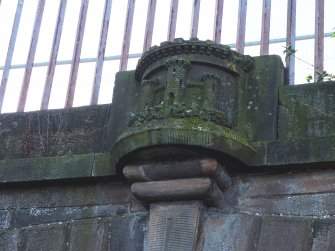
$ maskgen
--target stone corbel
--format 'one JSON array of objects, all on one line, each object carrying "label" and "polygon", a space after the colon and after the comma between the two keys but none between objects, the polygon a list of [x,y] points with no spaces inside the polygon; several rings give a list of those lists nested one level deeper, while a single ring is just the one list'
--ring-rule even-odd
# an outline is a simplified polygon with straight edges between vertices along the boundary
[{"label": "stone corbel", "polygon": [[220,207],[223,201],[224,193],[230,186],[232,181],[229,175],[223,167],[214,159],[205,159],[201,160],[177,161],[159,162],[127,166],[123,169],[123,173],[129,181],[134,182],[131,186],[131,190],[135,197],[150,207],[149,228],[147,239],[147,251],[163,250],[170,251],[190,251],[197,250],[198,246],[198,239],[203,211],[206,206],[213,206]]},{"label": "stone corbel", "polygon": [[223,199],[223,192],[228,189],[231,184],[231,178],[224,168],[214,159],[204,159],[198,160],[152,163],[135,165],[128,165],[123,170],[125,177],[130,181],[134,182],[131,187],[132,192],[136,198],[145,203],[168,201],[198,200],[203,201],[206,205],[219,207]]}]

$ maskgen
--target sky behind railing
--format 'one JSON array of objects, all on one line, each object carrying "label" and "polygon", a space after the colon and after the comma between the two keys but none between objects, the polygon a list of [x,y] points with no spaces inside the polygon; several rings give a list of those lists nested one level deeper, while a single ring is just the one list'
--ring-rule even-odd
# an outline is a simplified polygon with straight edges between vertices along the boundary
[{"label": "sky behind railing", "polygon": [[[73,106],[89,105],[95,68],[95,59],[97,55],[105,0],[91,0],[89,3],[83,43],[80,59],[88,59],[86,63],[80,63]],[[10,72],[2,112],[15,112],[24,74],[24,67],[28,54],[38,0],[25,0],[24,4]],[[34,63],[44,65],[39,67],[33,67],[25,111],[39,110],[47,71],[47,63],[49,59],[57,16],[57,12],[60,0],[46,0],[39,38]],[[71,62],[74,47],[81,0],[68,0],[67,5],[57,61],[64,62],[56,67],[49,105],[49,109],[64,107],[71,65],[63,61]],[[127,6],[127,0],[113,0],[105,57],[115,57],[121,54]],[[17,4],[15,0],[0,0],[0,80],[5,61]],[[143,47],[148,5],[149,0],[136,0],[129,54],[142,54]],[[233,48],[236,41],[238,10],[239,0],[224,0],[221,43],[231,45]],[[297,0],[297,36],[314,35],[315,0]],[[261,36],[262,0],[248,0],[246,31],[245,39],[247,43],[259,41]],[[167,39],[170,4],[170,0],[157,0],[156,11],[152,41],[152,45],[158,45]],[[272,0],[271,7],[271,18],[270,39],[286,38],[287,0]],[[119,68],[119,60],[105,60],[103,67],[102,77],[98,104],[109,103],[112,99],[114,76]],[[216,0],[202,0],[199,19],[198,38],[204,40],[213,38],[213,29]],[[182,37],[189,40],[190,32],[193,0],[179,0],[176,32],[175,37]],[[314,38],[296,41],[297,56],[312,64],[314,59]],[[335,73],[335,38],[326,37],[325,42],[325,58],[324,67],[328,72]],[[325,33],[332,32],[335,25],[333,14],[335,7],[335,0],[325,0]],[[313,68],[296,60],[296,83],[304,83],[306,75],[313,74]],[[283,58],[283,47],[287,44],[284,42],[270,44],[269,54],[278,54]],[[259,55],[260,45],[245,46],[244,54],[255,56]],[[129,58],[127,70],[135,69],[138,58]]]}]

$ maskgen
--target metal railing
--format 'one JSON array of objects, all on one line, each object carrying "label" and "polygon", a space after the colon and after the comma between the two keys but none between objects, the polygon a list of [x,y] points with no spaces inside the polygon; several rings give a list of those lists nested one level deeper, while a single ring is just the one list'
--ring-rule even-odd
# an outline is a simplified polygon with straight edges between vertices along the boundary
[{"label": "metal railing", "polygon": [[[128,0],[127,5],[125,20],[120,20],[124,27],[124,33],[120,55],[105,56],[113,0],[105,0],[100,32],[99,44],[96,57],[86,58],[81,57],[81,52],[88,10],[89,0],[81,0],[79,15],[72,58],[68,60],[58,60],[58,55],[68,0],[59,0],[59,4],[56,24],[54,28],[52,45],[49,60],[45,62],[38,62],[34,61],[46,0],[38,0],[28,55],[26,63],[20,64],[12,64],[13,55],[24,4],[26,0],[18,0],[4,65],[0,67],[2,74],[0,89],[0,111],[1,113],[7,87],[10,70],[24,68],[24,75],[16,111],[21,112],[25,110],[26,103],[32,71],[34,67],[47,67],[47,72],[44,84],[40,110],[48,109],[56,66],[67,64],[71,66],[67,87],[65,107],[72,107],[77,83],[79,64],[88,62],[95,63],[95,67],[90,100],[91,105],[98,104],[104,62],[112,60],[119,60],[119,71],[127,70],[128,59],[141,57],[142,53],[151,47],[154,30],[155,18],[161,18],[156,16],[156,10],[157,0],[148,0],[144,39],[142,52],[134,53],[129,53],[135,9],[135,0]],[[294,47],[297,40],[315,39],[314,65],[318,69],[323,69],[324,57],[324,38],[332,35],[332,33],[324,33],[324,0],[315,0],[315,34],[296,36],[296,8],[297,0],[282,1],[287,3],[287,34],[285,38],[270,39],[271,0],[262,0],[261,40],[245,42],[245,36],[246,32],[247,0],[239,0],[236,43],[228,45],[243,54],[246,46],[260,45],[260,55],[269,54],[269,45],[275,43],[285,43]],[[167,40],[174,41],[177,25],[182,25],[182,20],[177,21],[179,0],[170,0]],[[216,0],[214,18],[213,35],[212,39],[217,43],[221,43],[224,0]],[[193,0],[190,33],[190,39],[198,36],[200,6],[201,0]],[[286,57],[287,78],[288,84],[294,84],[295,75],[295,56]],[[94,1],[91,1],[90,5],[94,5]]]}]

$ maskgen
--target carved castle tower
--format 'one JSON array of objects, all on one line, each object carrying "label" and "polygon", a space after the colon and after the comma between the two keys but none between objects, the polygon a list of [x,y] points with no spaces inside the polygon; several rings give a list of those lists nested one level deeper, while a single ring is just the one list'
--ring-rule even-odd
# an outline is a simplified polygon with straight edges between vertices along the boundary
[{"label": "carved castle tower", "polygon": [[[167,108],[172,105],[181,105],[182,103],[185,92],[186,84],[186,80],[187,70],[189,66],[189,64],[186,60],[173,58],[167,61],[165,65],[167,72],[166,86],[164,96],[164,100],[165,102],[164,107]],[[165,111],[168,112],[169,114],[169,111]]]}]

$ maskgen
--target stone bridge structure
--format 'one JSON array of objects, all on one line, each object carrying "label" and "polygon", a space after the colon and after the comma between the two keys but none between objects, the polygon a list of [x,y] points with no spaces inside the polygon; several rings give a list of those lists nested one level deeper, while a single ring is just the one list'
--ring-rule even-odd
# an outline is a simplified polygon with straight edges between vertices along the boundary
[{"label": "stone bridge structure", "polygon": [[335,250],[335,84],[331,82],[293,86],[285,85],[283,65],[279,56],[250,57],[239,54],[225,46],[206,41],[177,39],[151,48],[140,60],[135,71],[118,72],[116,78],[112,104],[26,113],[4,114],[0,115],[0,250],[115,250],[119,251],[240,250]]}]

